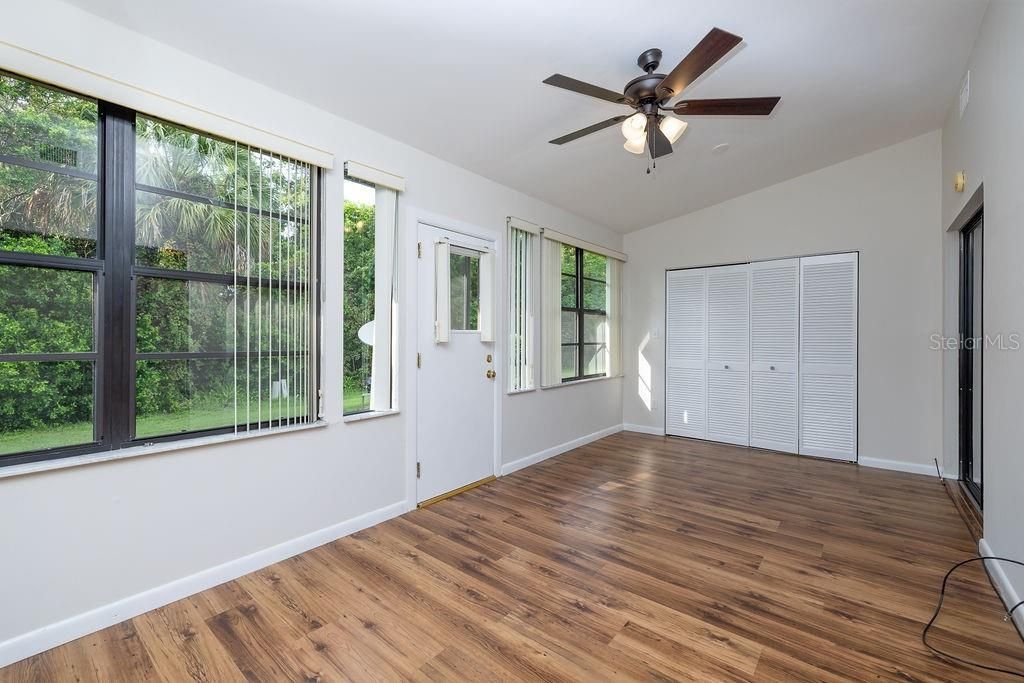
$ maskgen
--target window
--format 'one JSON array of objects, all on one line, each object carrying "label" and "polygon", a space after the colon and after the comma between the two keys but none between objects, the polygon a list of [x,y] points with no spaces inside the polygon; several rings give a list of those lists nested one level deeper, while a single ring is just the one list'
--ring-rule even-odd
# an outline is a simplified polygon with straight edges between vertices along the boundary
[{"label": "window", "polygon": [[27,451],[85,446],[96,442],[97,372],[100,360],[96,335],[99,277],[104,265],[97,257],[99,214],[98,196],[99,110],[96,102],[0,73],[0,456]]},{"label": "window", "polygon": [[352,175],[355,164],[348,164],[346,169],[344,213],[343,410],[345,415],[392,409],[394,402],[392,369],[395,350],[393,340],[396,311],[396,294],[394,272],[397,220],[397,193],[394,189],[360,179]]},{"label": "window", "polygon": [[591,250],[585,241],[544,228],[540,242],[541,387],[548,388],[579,380],[602,376],[615,377],[621,374],[621,284],[625,254],[596,245]]},{"label": "window", "polygon": [[106,102],[97,102],[0,72],[0,464],[38,460],[197,435],[251,431],[312,421],[317,413],[316,170],[309,165],[159,121]]},{"label": "window", "polygon": [[449,284],[450,299],[450,329],[454,331],[477,331],[480,299],[480,252],[454,247],[450,248]]},{"label": "window", "polygon": [[608,292],[607,277],[608,257],[565,244],[561,244],[562,263],[561,268],[561,377],[564,382],[608,374]]},{"label": "window", "polygon": [[509,291],[510,297],[509,320],[509,391],[524,391],[534,387],[533,367],[533,298],[530,285],[533,270],[532,263],[533,234],[527,230],[509,226]]}]

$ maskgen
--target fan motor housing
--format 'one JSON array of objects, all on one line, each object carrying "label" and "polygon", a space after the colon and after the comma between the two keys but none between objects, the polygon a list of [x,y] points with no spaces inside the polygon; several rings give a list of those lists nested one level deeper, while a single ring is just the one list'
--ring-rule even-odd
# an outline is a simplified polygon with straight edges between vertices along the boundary
[{"label": "fan motor housing", "polygon": [[626,86],[624,90],[624,96],[628,99],[641,104],[655,102],[665,99],[657,93],[657,88],[666,77],[665,74],[649,73],[631,80]]}]

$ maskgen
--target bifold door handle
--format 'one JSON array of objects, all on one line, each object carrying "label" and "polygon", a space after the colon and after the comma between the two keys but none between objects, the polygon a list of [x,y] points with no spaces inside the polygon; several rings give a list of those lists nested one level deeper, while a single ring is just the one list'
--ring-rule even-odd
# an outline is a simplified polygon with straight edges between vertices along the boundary
[{"label": "bifold door handle", "polygon": [[770,366],[770,370],[773,371],[775,370],[775,366]]},{"label": "bifold door handle", "polygon": [[726,364],[724,365],[724,369],[728,370],[730,365]]}]

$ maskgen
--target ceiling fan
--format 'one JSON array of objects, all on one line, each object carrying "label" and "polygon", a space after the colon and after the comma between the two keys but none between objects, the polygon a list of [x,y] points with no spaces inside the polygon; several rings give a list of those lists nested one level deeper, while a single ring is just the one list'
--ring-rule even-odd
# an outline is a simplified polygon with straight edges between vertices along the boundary
[{"label": "ceiling fan", "polygon": [[544,83],[614,103],[627,105],[635,110],[634,114],[616,116],[552,140],[551,144],[561,145],[620,123],[625,140],[624,148],[635,154],[643,154],[646,147],[652,159],[670,154],[674,143],[680,138],[687,126],[687,122],[663,113],[668,112],[684,116],[707,115],[770,115],[781,98],[775,97],[681,100],[668,107],[669,102],[740,43],[743,38],[714,27],[668,75],[656,73],[663,53],[658,47],[646,50],[637,58],[637,64],[645,73],[626,84],[622,94],[559,74],[551,75]]}]

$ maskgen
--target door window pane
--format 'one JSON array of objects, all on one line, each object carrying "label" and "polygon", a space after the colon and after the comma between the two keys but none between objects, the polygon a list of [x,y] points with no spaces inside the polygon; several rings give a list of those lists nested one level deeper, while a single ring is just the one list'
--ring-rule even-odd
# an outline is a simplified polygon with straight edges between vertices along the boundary
[{"label": "door window pane", "polygon": [[91,352],[94,347],[94,273],[18,265],[0,265],[0,353],[15,354]]},{"label": "door window pane", "polygon": [[478,327],[479,297],[479,254],[463,252],[457,252],[453,249],[450,255],[450,330],[476,331]]},{"label": "door window pane", "polygon": [[71,361],[49,362],[19,361],[15,362],[0,362],[0,455],[86,444],[94,441],[94,363],[90,361]]}]

